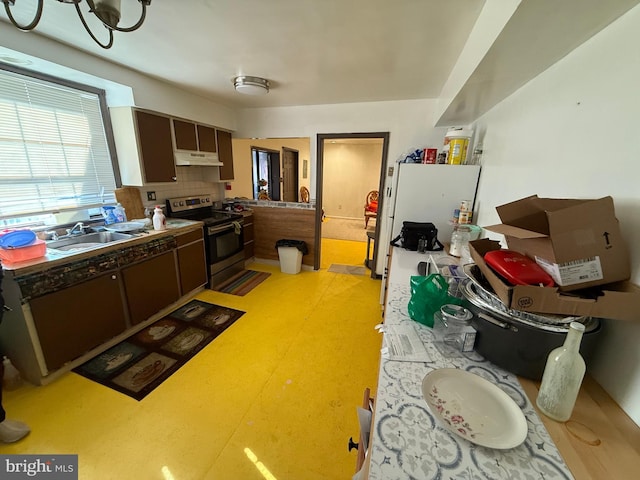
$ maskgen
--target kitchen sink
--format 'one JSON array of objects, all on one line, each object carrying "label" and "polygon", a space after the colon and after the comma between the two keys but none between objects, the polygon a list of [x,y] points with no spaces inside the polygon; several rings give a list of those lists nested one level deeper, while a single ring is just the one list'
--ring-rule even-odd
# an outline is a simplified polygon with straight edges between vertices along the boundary
[{"label": "kitchen sink", "polygon": [[107,244],[127,239],[134,238],[134,235],[122,233],[104,231],[67,237],[52,241],[47,242],[47,249],[65,252],[74,252],[96,248],[103,246]]}]

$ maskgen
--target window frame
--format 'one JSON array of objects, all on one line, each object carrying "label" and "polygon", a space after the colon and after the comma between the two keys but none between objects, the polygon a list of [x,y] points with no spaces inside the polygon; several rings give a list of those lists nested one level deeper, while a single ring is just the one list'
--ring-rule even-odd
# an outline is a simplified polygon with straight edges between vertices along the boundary
[{"label": "window frame", "polygon": [[[96,95],[98,100],[100,111],[100,115],[104,132],[116,190],[121,187],[122,183],[118,161],[115,140],[105,90],[100,88],[48,74],[25,68],[0,62],[0,70],[10,72],[19,75],[51,83]],[[86,210],[98,207],[98,205],[87,205],[78,207],[43,211],[37,211],[14,215],[3,216],[4,219],[27,217],[36,217],[41,215],[56,214],[65,211],[75,211]]]}]

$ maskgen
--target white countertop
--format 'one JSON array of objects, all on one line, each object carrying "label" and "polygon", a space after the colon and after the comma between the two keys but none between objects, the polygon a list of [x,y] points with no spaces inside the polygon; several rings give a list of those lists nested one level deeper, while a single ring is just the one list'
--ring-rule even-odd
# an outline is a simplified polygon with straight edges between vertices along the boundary
[{"label": "white countertop", "polygon": [[[516,376],[490,363],[474,352],[460,353],[458,357],[444,357],[434,345],[435,337],[432,329],[416,322],[409,317],[407,307],[410,297],[410,277],[417,274],[417,263],[426,260],[426,255],[397,248],[393,249],[385,314],[385,327],[413,325],[428,352],[430,362],[398,361],[381,358],[368,463],[370,480],[483,479],[572,479],[573,477],[521,386]],[[457,368],[476,374],[496,385],[509,395],[525,415],[528,431],[525,442],[513,449],[501,450],[482,447],[448,431],[431,412],[422,394],[422,381],[426,374],[438,368]]]}]

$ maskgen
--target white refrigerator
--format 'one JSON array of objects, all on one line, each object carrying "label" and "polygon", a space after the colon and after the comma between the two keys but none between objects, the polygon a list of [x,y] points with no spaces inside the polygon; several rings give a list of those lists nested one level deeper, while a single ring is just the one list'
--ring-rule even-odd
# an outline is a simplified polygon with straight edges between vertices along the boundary
[{"label": "white refrigerator", "polygon": [[470,200],[474,203],[480,172],[480,166],[474,165],[420,164],[398,163],[395,170],[392,185],[393,191],[389,192],[390,205],[387,211],[390,215],[391,233],[391,239],[395,238],[400,232],[403,221],[428,222],[434,223],[438,231],[438,239],[442,242],[448,242],[453,231],[453,225],[452,221],[454,210],[459,209],[462,200]]},{"label": "white refrigerator", "polygon": [[[404,221],[425,222],[432,222],[438,230],[438,240],[443,243],[449,243],[454,226],[452,220],[455,209],[459,209],[462,200],[469,200],[474,204],[480,173],[480,165],[417,164],[396,163],[391,184],[385,191],[386,199],[389,203],[385,210],[389,216],[387,225],[389,236],[386,240],[386,246],[399,235]],[[388,252],[380,251],[381,255]]]}]

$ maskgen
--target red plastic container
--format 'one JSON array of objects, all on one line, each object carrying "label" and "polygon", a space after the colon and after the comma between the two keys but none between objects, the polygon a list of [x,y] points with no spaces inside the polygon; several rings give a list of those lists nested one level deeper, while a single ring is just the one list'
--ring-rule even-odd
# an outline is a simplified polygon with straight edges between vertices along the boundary
[{"label": "red plastic container", "polygon": [[2,262],[8,264],[21,262],[41,257],[46,255],[46,242],[37,238],[33,244],[23,247],[8,249],[0,248],[0,258]]},{"label": "red plastic container", "polygon": [[521,253],[510,250],[503,249],[487,252],[484,256],[485,262],[498,274],[514,285],[539,285],[547,287],[553,287],[555,283],[551,276],[546,273],[536,262]]}]

